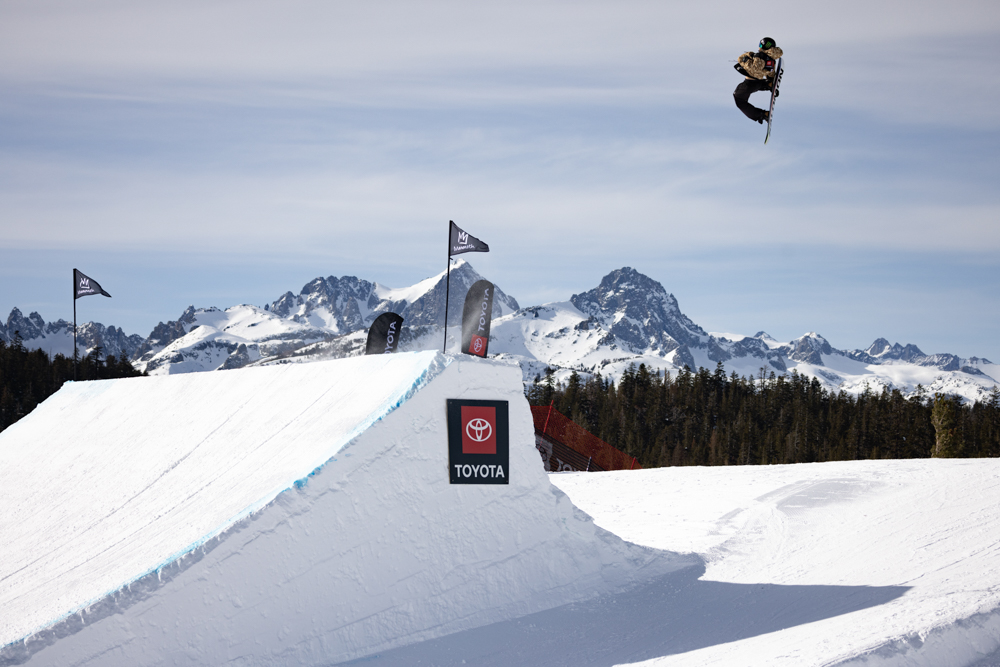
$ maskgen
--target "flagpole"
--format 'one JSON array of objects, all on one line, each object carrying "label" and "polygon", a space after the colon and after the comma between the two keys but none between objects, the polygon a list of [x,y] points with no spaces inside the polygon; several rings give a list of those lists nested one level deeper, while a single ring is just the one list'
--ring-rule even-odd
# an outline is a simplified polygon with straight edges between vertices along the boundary
[{"label": "flagpole", "polygon": [[77,381],[77,326],[76,303],[76,268],[73,271],[73,307],[74,325],[73,323],[74,347],[73,353],[74,361],[74,381]]},{"label": "flagpole", "polygon": [[447,339],[448,309],[449,305],[450,279],[450,267],[451,245],[452,229],[453,221],[449,221],[448,246],[446,276],[446,293],[445,316],[444,330],[443,353],[446,353]]}]

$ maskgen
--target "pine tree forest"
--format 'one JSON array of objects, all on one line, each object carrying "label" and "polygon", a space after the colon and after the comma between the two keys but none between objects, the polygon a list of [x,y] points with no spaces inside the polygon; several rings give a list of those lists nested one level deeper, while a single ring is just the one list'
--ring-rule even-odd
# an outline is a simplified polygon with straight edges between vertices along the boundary
[{"label": "pine tree forest", "polygon": [[599,375],[584,380],[575,371],[565,383],[555,383],[550,369],[527,388],[526,395],[532,405],[553,405],[557,410],[610,444],[639,460],[644,467],[691,465],[740,465],[795,463],[861,459],[943,457],[1000,457],[1000,390],[994,388],[987,401],[964,404],[957,396],[929,395],[919,385],[915,395],[907,398],[898,390],[866,391],[859,395],[828,391],[815,379],[795,373],[780,376],[762,369],[755,378],[726,375],[720,363],[714,372],[701,367],[696,373],[685,367],[674,376],[652,372],[644,365],[628,368],[617,384]]},{"label": "pine tree forest", "polygon": [[[43,350],[28,350],[24,346],[18,333],[10,344],[0,340],[0,432],[30,412],[41,402],[60,388],[65,381],[74,379],[74,360],[58,353],[53,359]],[[79,381],[139,376],[144,374],[137,371],[125,357],[117,358],[112,354],[104,358],[100,346],[79,359],[76,376]]]}]

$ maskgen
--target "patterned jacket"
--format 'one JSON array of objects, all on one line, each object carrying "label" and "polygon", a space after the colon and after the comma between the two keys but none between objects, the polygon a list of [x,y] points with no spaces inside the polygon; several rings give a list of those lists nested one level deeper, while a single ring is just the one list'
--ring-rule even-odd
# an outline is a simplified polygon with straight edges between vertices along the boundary
[{"label": "patterned jacket", "polygon": [[739,57],[735,69],[746,76],[747,79],[762,79],[769,78],[774,76],[774,69],[776,60],[783,55],[782,48],[775,46],[765,51],[751,52],[746,52]]}]

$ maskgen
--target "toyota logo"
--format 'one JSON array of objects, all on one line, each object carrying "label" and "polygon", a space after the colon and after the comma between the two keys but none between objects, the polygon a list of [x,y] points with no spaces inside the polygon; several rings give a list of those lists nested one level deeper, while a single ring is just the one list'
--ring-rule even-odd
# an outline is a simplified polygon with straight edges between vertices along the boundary
[{"label": "toyota logo", "polygon": [[482,340],[481,338],[477,338],[474,343],[473,345],[475,353],[476,352],[481,352],[482,348]]},{"label": "toyota logo", "polygon": [[469,421],[466,426],[466,433],[470,439],[476,442],[483,442],[489,439],[492,434],[492,426],[488,421],[482,418],[474,418]]}]

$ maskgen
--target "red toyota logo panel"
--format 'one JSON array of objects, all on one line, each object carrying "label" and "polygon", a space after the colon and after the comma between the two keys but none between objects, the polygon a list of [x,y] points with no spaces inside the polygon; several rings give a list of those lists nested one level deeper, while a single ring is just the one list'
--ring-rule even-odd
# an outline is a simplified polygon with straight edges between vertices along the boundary
[{"label": "red toyota logo panel", "polygon": [[485,356],[485,350],[486,352],[488,342],[486,338],[473,334],[471,337],[471,341],[468,353],[472,355],[481,356]]},{"label": "red toyota logo panel", "polygon": [[491,406],[480,406],[462,405],[461,410],[462,436],[462,454],[496,454],[496,408]]}]

